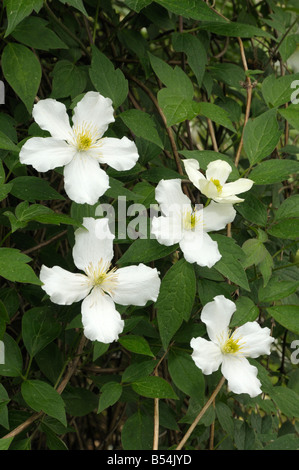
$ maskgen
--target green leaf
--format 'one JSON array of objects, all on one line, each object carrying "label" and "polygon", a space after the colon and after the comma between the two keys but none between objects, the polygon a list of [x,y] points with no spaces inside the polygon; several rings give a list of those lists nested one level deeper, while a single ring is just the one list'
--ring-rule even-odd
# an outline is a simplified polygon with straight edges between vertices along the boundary
[{"label": "green leaf", "polygon": [[55,433],[52,429],[43,422],[41,422],[41,429],[46,435],[46,441],[47,447],[51,450],[68,450],[67,446],[66,445]]},{"label": "green leaf", "polygon": [[253,265],[258,265],[264,259],[266,255],[266,251],[267,251],[263,243],[258,239],[248,239],[243,243],[242,248],[246,256],[242,263],[242,264],[245,269]]},{"label": "green leaf", "polygon": [[152,3],[153,0],[125,0],[125,4],[130,8],[132,9],[138,13],[145,7]]},{"label": "green leaf", "polygon": [[161,377],[154,376],[150,376],[139,380],[131,384],[132,387],[135,392],[142,396],[149,398],[172,399],[176,400],[178,398],[176,394],[171,386],[166,380]]},{"label": "green leaf", "polygon": [[115,108],[119,107],[123,103],[127,96],[128,92],[128,83],[120,69],[114,69],[113,63],[101,52],[94,46],[92,48],[92,57],[91,66],[89,70],[90,78],[97,91],[99,91],[103,96],[108,97],[112,100]]},{"label": "green leaf", "polygon": [[0,130],[0,149],[6,150],[18,153],[20,150],[11,140],[9,137],[2,132]]},{"label": "green leaf", "polygon": [[34,202],[37,200],[50,200],[55,199],[60,200],[64,200],[64,197],[58,193],[55,189],[51,187],[47,180],[32,176],[20,176],[15,178],[11,181],[13,185],[11,192],[12,195],[22,200],[25,200],[30,202]]},{"label": "green leaf", "polygon": [[1,438],[0,441],[0,450],[8,450],[14,438],[15,437],[11,437],[9,438]]},{"label": "green leaf", "polygon": [[227,128],[233,132],[237,132],[236,131],[232,123],[226,110],[215,104],[204,102],[196,103],[196,108],[197,114],[205,117],[210,119],[217,124]]},{"label": "green leaf", "polygon": [[296,240],[299,236],[299,219],[282,219],[277,223],[273,225],[269,228],[267,232],[271,235],[278,238]]},{"label": "green leaf", "polygon": [[236,205],[236,209],[239,214],[241,214],[244,219],[256,224],[257,226],[265,227],[267,223],[268,217],[267,208],[260,199],[259,199],[251,193],[247,193],[249,194],[244,195],[244,201],[240,204]]},{"label": "green leaf", "polygon": [[136,109],[131,109],[121,113],[119,116],[125,124],[137,137],[141,137],[148,141],[152,142],[158,146],[163,149],[164,146],[157,131],[154,121],[149,114],[140,110]]},{"label": "green leaf", "polygon": [[172,380],[177,388],[189,396],[199,399],[204,399],[205,381],[203,375],[201,371],[195,364],[190,354],[183,351],[173,349],[169,352],[168,361],[168,366],[170,375]]},{"label": "green leaf", "polygon": [[4,348],[5,357],[4,355],[5,363],[0,365],[0,376],[2,375],[8,377],[19,377],[22,373],[23,364],[22,355],[20,349],[18,345],[12,337],[5,333],[3,337]]},{"label": "green leaf", "polygon": [[122,385],[117,382],[107,382],[101,389],[101,393],[99,401],[98,411],[96,412],[100,413],[107,408],[114,405],[119,399],[121,397],[122,391]]},{"label": "green leaf", "polygon": [[217,418],[222,428],[225,432],[231,436],[233,435],[234,429],[234,424],[232,416],[232,411],[229,406],[224,403],[220,401],[215,404],[215,409]]},{"label": "green leaf", "polygon": [[298,335],[299,333],[299,306],[295,305],[276,305],[275,307],[271,307],[267,308],[267,312],[280,324],[289,330]]},{"label": "green leaf", "polygon": [[275,218],[276,222],[278,220],[295,217],[299,217],[299,196],[298,194],[289,197],[283,201],[283,202],[279,207],[275,213]]},{"label": "green leaf", "polygon": [[56,419],[66,426],[67,422],[65,412],[65,406],[62,398],[54,388],[45,382],[38,380],[27,380],[22,383],[21,389],[22,395],[25,401],[29,407],[38,412],[42,411],[46,414]]},{"label": "green leaf", "polygon": [[258,293],[259,301],[265,303],[271,302],[278,301],[286,297],[287,297],[295,292],[299,289],[299,281],[294,281],[280,280],[274,277],[268,282],[266,289],[265,287],[260,287]]},{"label": "green leaf", "polygon": [[0,276],[13,282],[29,283],[32,284],[41,285],[41,282],[36,275],[31,267],[27,263],[31,261],[31,258],[23,254],[19,250],[12,248],[0,248]]},{"label": "green leaf", "polygon": [[6,10],[7,14],[8,24],[4,37],[8,36],[23,19],[28,16],[32,13],[33,9],[37,12],[42,8],[43,2],[42,0],[26,0],[26,2],[21,2],[18,0],[6,0]]},{"label": "green leaf", "polygon": [[244,253],[242,249],[237,245],[234,239],[218,234],[211,234],[211,238],[218,243],[218,247],[222,257],[214,266],[213,268],[220,273],[225,277],[235,284],[238,285],[248,291],[250,290],[246,273],[244,268],[241,263],[244,257]]},{"label": "green leaf", "polygon": [[256,320],[259,314],[259,309],[250,298],[244,296],[240,296],[237,300],[235,304],[236,304],[236,310],[234,314],[230,323],[230,327],[232,328],[237,326],[238,327],[248,322],[252,322]]},{"label": "green leaf", "polygon": [[263,30],[249,24],[244,24],[240,22],[224,22],[211,22],[202,24],[199,29],[208,31],[218,35],[229,37],[238,37],[243,38],[260,37],[273,38],[273,36],[267,32]]},{"label": "green leaf", "polygon": [[286,180],[293,174],[299,174],[299,162],[294,160],[284,160],[273,159],[262,162],[258,165],[250,172],[249,177],[251,179],[257,184],[260,185],[272,184]]},{"label": "green leaf", "polygon": [[80,387],[75,387],[68,385],[61,395],[63,400],[65,404],[66,411],[69,415],[77,417],[80,416],[84,416],[92,412],[97,409],[98,401],[97,395],[90,390]]},{"label": "green leaf", "polygon": [[122,382],[134,382],[139,380],[152,373],[153,369],[157,365],[158,361],[151,360],[147,360],[145,361],[144,361],[132,364],[127,367],[122,376]]},{"label": "green leaf", "polygon": [[142,262],[143,263],[147,263],[167,256],[172,253],[177,249],[177,244],[169,247],[159,244],[156,239],[136,239],[130,246],[121,258],[117,262],[118,265],[123,265]]},{"label": "green leaf", "polygon": [[31,357],[33,357],[55,339],[57,338],[61,330],[61,326],[55,318],[50,307],[35,307],[25,312],[22,319],[22,334],[24,343],[27,350]]},{"label": "green leaf", "polygon": [[2,68],[5,79],[24,103],[29,113],[31,114],[34,101],[37,94],[41,79],[42,72],[40,62],[32,51],[22,44],[10,43],[5,46],[2,55]]},{"label": "green leaf", "polygon": [[284,414],[290,418],[299,418],[299,407],[298,394],[294,391],[286,387],[282,386],[276,386],[272,388],[271,393],[271,398],[275,403],[281,413]]},{"label": "green leaf", "polygon": [[289,124],[297,130],[299,130],[299,117],[298,113],[299,109],[299,104],[298,104],[292,103],[294,104],[290,104],[287,108],[282,108],[278,110],[279,114],[285,119],[287,120]]},{"label": "green leaf", "polygon": [[121,432],[121,438],[122,446],[125,451],[130,450],[152,450],[154,430],[153,418],[145,413],[138,409],[138,411],[131,415],[125,422]]},{"label": "green leaf", "polygon": [[276,116],[276,110],[269,110],[256,118],[248,120],[244,130],[244,149],[251,165],[251,166],[261,161],[272,153],[279,141],[281,135]]},{"label": "green leaf", "polygon": [[41,50],[48,51],[52,49],[68,49],[68,46],[58,37],[54,31],[47,27],[48,22],[41,18],[31,16],[23,20],[13,31],[12,36],[18,41],[30,47]]},{"label": "green leaf", "polygon": [[181,325],[184,319],[187,322],[190,316],[196,293],[196,280],[193,266],[182,259],[172,266],[167,272],[162,281],[158,298],[156,304],[158,325],[163,346],[166,351],[169,342]]},{"label": "green leaf", "polygon": [[191,34],[187,33],[173,33],[172,37],[172,41],[174,49],[179,52],[184,52],[187,56],[188,63],[194,74],[196,78],[200,87],[202,82],[205,71],[205,67],[207,63],[207,54],[205,49],[201,41],[195,36]]},{"label": "green leaf", "polygon": [[224,20],[210,9],[206,3],[192,0],[184,0],[184,3],[180,0],[155,0],[158,4],[177,15],[181,15],[187,18],[202,21],[214,21],[223,22]]},{"label": "green leaf", "polygon": [[279,437],[265,446],[264,448],[263,446],[263,451],[271,450],[274,451],[276,450],[279,451],[283,449],[284,451],[291,450],[298,450],[299,446],[299,439],[297,435],[291,434],[287,434]]},{"label": "green leaf", "polygon": [[52,83],[52,87],[51,98],[59,99],[60,98],[71,97],[72,99],[84,91],[87,81],[87,77],[83,69],[77,66],[71,62],[67,60],[59,60],[55,65],[52,74],[53,78]]},{"label": "green leaf", "polygon": [[121,345],[126,349],[137,354],[140,354],[150,356],[154,356],[154,355],[151,350],[147,341],[142,336],[134,335],[129,334],[131,335],[121,336],[118,341]]},{"label": "green leaf", "polygon": [[282,105],[291,101],[292,89],[292,82],[299,79],[299,73],[276,77],[274,73],[266,77],[262,84],[261,90],[265,101],[268,106],[278,107]]},{"label": "green leaf", "polygon": [[84,6],[83,0],[59,0],[60,2],[64,4],[68,3],[71,6],[75,8],[85,15],[87,18],[88,14]]}]

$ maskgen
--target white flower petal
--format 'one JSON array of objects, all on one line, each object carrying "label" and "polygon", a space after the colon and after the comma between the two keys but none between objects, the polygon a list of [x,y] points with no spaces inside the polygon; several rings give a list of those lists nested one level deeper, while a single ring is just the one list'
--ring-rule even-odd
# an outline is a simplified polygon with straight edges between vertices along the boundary
[{"label": "white flower petal", "polygon": [[186,171],[187,176],[197,189],[200,189],[199,182],[199,180],[206,181],[206,179],[203,174],[199,171],[200,167],[198,161],[194,159],[185,159],[187,160],[182,160]]},{"label": "white flower petal", "polygon": [[122,320],[120,315],[115,308],[115,305],[112,299],[102,291],[99,287],[95,287],[89,295],[83,300],[81,309],[82,315],[82,323],[84,327],[84,335],[92,341],[96,340],[103,343],[110,343],[117,340],[119,335],[123,331],[124,325],[124,321]]},{"label": "white flower petal", "polygon": [[19,157],[22,164],[31,165],[39,172],[44,172],[68,164],[73,158],[75,154],[75,151],[72,147],[62,140],[58,140],[51,137],[42,138],[40,137],[34,137],[27,140],[20,151]]},{"label": "white flower petal", "polygon": [[236,329],[234,333],[234,338],[239,339],[241,344],[244,344],[243,349],[240,351],[242,355],[249,357],[255,358],[261,355],[267,354],[268,356],[270,353],[270,347],[274,340],[274,338],[270,336],[270,329],[266,327],[262,328],[257,322],[248,322]]},{"label": "white flower petal", "polygon": [[163,217],[165,216],[157,217],[153,217],[151,227],[151,232],[155,237],[158,241],[160,243],[164,245],[169,246],[173,245],[179,242],[182,238],[183,233],[182,228],[182,219],[179,213],[177,217],[174,215],[170,217]]},{"label": "white flower petal", "polygon": [[180,179],[174,179],[166,180],[162,179],[158,184],[155,191],[155,196],[156,200],[159,204],[161,210],[164,215],[173,215],[177,213],[182,213],[186,210],[191,210],[191,202],[189,198],[183,193]]},{"label": "white flower petal", "polygon": [[184,231],[182,239],[179,244],[182,251],[186,260],[190,263],[196,263],[201,266],[206,266],[210,268],[218,261],[221,259],[221,255],[219,251],[217,242],[213,241],[209,235],[205,232],[191,231]]},{"label": "white flower petal", "polygon": [[250,397],[254,397],[258,395],[262,392],[261,388],[261,383],[257,377],[257,368],[251,365],[245,357],[238,355],[228,354],[223,355],[223,360],[221,370],[223,375],[228,381],[228,388],[233,392],[237,394],[248,393]]},{"label": "white flower petal", "polygon": [[250,190],[253,185],[254,182],[252,180],[245,178],[241,178],[233,182],[227,183],[223,186],[221,194],[221,197],[228,198],[226,197],[232,196],[236,194],[242,193],[247,191]]},{"label": "white flower petal", "polygon": [[[158,296],[161,282],[157,268],[151,268],[143,264],[140,264],[135,266],[130,266],[118,269],[116,272],[117,279],[115,288],[111,291],[111,296],[116,303],[123,305],[131,305],[142,306],[146,304],[148,300],[156,301]],[[104,290],[104,283],[103,288]]]},{"label": "white flower petal", "polygon": [[207,232],[221,230],[225,228],[227,224],[232,222],[235,218],[236,212],[232,204],[219,204],[211,201],[209,205],[203,209],[203,230]]},{"label": "white flower petal", "polygon": [[220,366],[222,362],[222,356],[221,351],[218,345],[210,341],[205,340],[204,338],[199,337],[197,338],[192,338],[190,344],[193,349],[193,352],[191,356],[195,363],[198,368],[200,368],[205,375],[209,375],[217,370]]},{"label": "white flower petal", "polygon": [[101,260],[105,263],[110,263],[114,255],[113,248],[113,241],[114,235],[110,232],[107,218],[97,219],[87,217],[83,219],[83,224],[86,229],[78,228],[75,232],[75,243],[73,249],[73,257],[76,267],[81,270],[85,270],[91,263],[95,268]]},{"label": "white flower petal", "polygon": [[204,194],[207,197],[211,199],[216,199],[219,195],[219,193],[215,184],[211,181],[204,179],[198,181],[198,185],[199,189],[203,195]]},{"label": "white flower petal", "polygon": [[49,295],[52,302],[61,305],[70,305],[83,299],[88,295],[92,287],[88,278],[88,277],[83,274],[77,273],[71,273],[60,267],[56,266],[49,268],[43,265],[41,268],[40,279],[43,283],[42,289]]},{"label": "white flower petal", "polygon": [[101,169],[97,160],[91,157],[85,152],[77,152],[71,162],[66,165],[64,169],[64,184],[66,193],[70,199],[80,204],[86,203],[90,205],[94,205],[98,201],[99,197],[103,195],[109,187],[109,178],[105,171]]},{"label": "white flower petal", "polygon": [[206,176],[206,177],[209,181],[212,178],[219,181],[222,186],[223,186],[232,170],[232,168],[230,164],[223,160],[219,159],[217,160],[209,163],[207,167]]},{"label": "white flower petal", "polygon": [[236,304],[222,295],[214,296],[214,300],[206,304],[203,308],[201,315],[201,319],[206,325],[208,335],[211,340],[219,345],[221,343],[221,339],[227,335],[231,318],[236,309]]},{"label": "white flower petal", "polygon": [[51,135],[54,138],[62,140],[68,140],[72,133],[72,130],[69,122],[69,118],[64,104],[55,100],[55,99],[48,98],[40,101],[34,105],[32,113],[34,119],[41,129],[48,131]]},{"label": "white flower petal", "polygon": [[114,122],[112,102],[110,98],[105,98],[97,92],[91,91],[86,93],[84,97],[79,101],[74,109],[73,119],[72,117],[74,127],[85,128],[83,127],[90,126],[96,130],[99,138],[105,133],[110,123]]},{"label": "white flower petal", "polygon": [[134,142],[130,140],[126,137],[120,139],[107,137],[102,139],[101,144],[99,151],[100,156],[99,159],[100,163],[105,163],[118,171],[125,171],[130,169],[134,167],[139,157],[137,148]]},{"label": "white flower petal", "polygon": [[216,202],[220,204],[233,204],[240,203],[244,201],[245,200],[236,196],[232,195],[233,196],[219,197],[213,197],[213,200]]}]

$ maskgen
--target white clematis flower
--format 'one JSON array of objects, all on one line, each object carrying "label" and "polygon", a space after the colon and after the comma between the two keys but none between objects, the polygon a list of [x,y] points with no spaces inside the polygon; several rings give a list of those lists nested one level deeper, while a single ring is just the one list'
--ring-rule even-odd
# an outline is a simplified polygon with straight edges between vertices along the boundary
[{"label": "white clematis flower", "polygon": [[111,100],[102,96],[97,92],[89,91],[76,105],[72,118],[73,126],[71,127],[65,105],[51,98],[39,101],[33,108],[33,117],[39,126],[50,133],[52,137],[33,137],[27,140],[20,151],[20,163],[32,165],[38,172],[43,172],[64,166],[64,179],[65,191],[70,199],[81,204],[86,203],[93,206],[109,187],[109,177],[99,164],[107,164],[119,171],[129,170],[135,165],[139,157],[135,143],[125,137],[121,139],[107,137],[103,137],[110,123],[114,122],[113,109]]},{"label": "white clematis flower", "polygon": [[169,246],[178,242],[186,260],[191,263],[196,263],[201,266],[206,266],[211,267],[222,258],[219,251],[217,242],[213,241],[207,232],[222,230],[229,223],[235,219],[236,212],[231,204],[227,204],[219,205],[212,201],[208,206],[201,210],[193,210],[190,199],[183,193],[180,179],[172,179],[170,180],[161,180],[156,188],[156,199],[159,204],[163,215],[159,217],[153,217],[151,228],[151,232],[160,243]]},{"label": "white clematis flower", "polygon": [[95,219],[87,217],[83,219],[83,224],[86,229],[80,227],[75,233],[75,244],[73,248],[73,257],[76,267],[85,273],[71,273],[57,266],[50,268],[43,265],[40,274],[40,278],[43,284],[42,289],[49,295],[52,302],[61,305],[68,305],[83,300],[81,310],[85,336],[92,341],[96,340],[105,343],[110,343],[118,339],[118,335],[123,331],[124,323],[114,304],[144,306],[149,300],[156,301],[161,283],[157,269],[151,268],[142,264],[135,266],[130,266],[118,269],[114,268],[110,269],[111,261],[113,257],[113,238],[108,225],[108,219]]},{"label": "white clematis flower", "polygon": [[217,160],[208,164],[206,172],[206,178],[199,170],[199,164],[197,160],[192,159],[183,160],[186,172],[188,177],[195,187],[201,191],[201,193],[218,203],[229,203],[233,204],[245,201],[235,195],[241,193],[248,191],[253,186],[253,181],[245,178],[240,178],[234,182],[226,183],[228,177],[232,170],[231,166],[226,162],[222,160]]},{"label": "white clematis flower", "polygon": [[190,344],[193,349],[192,357],[197,367],[199,367],[205,375],[209,375],[217,370],[221,366],[222,375],[228,380],[228,386],[231,391],[237,394],[246,393],[253,397],[261,393],[261,384],[257,376],[257,368],[251,365],[246,357],[255,358],[264,354],[270,354],[270,347],[274,339],[270,335],[270,329],[266,327],[262,329],[257,322],[248,322],[231,332],[229,328],[229,324],[236,307],[234,303],[222,295],[218,295],[210,302],[205,305],[201,314],[201,319],[206,325],[208,335],[211,341],[205,339],[200,337],[192,339]]}]

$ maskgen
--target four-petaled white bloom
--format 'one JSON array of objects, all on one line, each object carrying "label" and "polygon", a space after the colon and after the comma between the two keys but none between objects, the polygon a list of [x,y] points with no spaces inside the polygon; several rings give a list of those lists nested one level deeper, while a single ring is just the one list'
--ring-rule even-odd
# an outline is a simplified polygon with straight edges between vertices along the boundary
[{"label": "four-petaled white bloom", "polygon": [[161,180],[156,187],[156,199],[159,204],[163,215],[159,217],[154,217],[152,221],[151,231],[159,243],[169,246],[178,243],[183,253],[186,260],[191,263],[196,263],[201,266],[206,266],[211,267],[222,258],[218,249],[218,245],[208,234],[208,232],[221,230],[229,223],[235,219],[236,211],[231,204],[224,204],[220,205],[212,201],[208,206],[200,210],[193,210],[190,199],[183,193],[181,186],[181,180],[177,179],[170,180]]},{"label": "four-petaled white bloom", "polygon": [[55,168],[64,166],[64,184],[66,193],[71,200],[81,204],[86,203],[92,205],[96,203],[100,196],[104,194],[109,187],[109,177],[99,164],[107,164],[119,171],[129,170],[135,165],[139,157],[135,143],[125,137],[121,139],[103,136],[107,129],[109,124],[114,121],[112,101],[102,96],[97,92],[89,91],[76,105],[72,118],[73,126],[71,127],[65,105],[53,99],[40,100],[33,108],[33,117],[39,126],[50,133],[52,137],[33,137],[27,140],[20,152],[20,161],[24,164],[31,164],[38,172],[45,172]]},{"label": "four-petaled white bloom", "polygon": [[159,291],[161,282],[156,268],[151,268],[142,264],[115,269],[110,267],[113,256],[113,238],[108,225],[108,219],[95,219],[87,217],[83,219],[83,224],[86,229],[82,228],[77,229],[75,233],[75,243],[73,249],[73,257],[76,267],[86,274],[72,273],[58,266],[50,268],[43,265],[40,274],[40,278],[43,284],[43,288],[53,302],[60,305],[69,305],[75,302],[83,300],[81,310],[85,336],[92,341],[96,340],[105,343],[110,343],[118,339],[118,335],[123,331],[124,323],[114,304],[144,306],[149,300],[156,301]]},{"label": "four-petaled white bloom", "polygon": [[201,369],[204,374],[208,375],[216,371],[221,365],[221,371],[223,375],[228,381],[228,386],[231,391],[237,394],[246,393],[253,397],[261,393],[261,384],[257,376],[257,368],[249,363],[246,357],[255,358],[264,354],[270,354],[270,349],[271,343],[275,340],[270,335],[270,329],[266,327],[262,328],[257,322],[248,322],[236,329],[231,333],[229,326],[231,318],[236,309],[236,307],[234,303],[222,295],[218,295],[210,302],[205,305],[201,314],[201,319],[206,325],[208,335],[211,341],[205,339],[200,337],[192,339],[190,344],[193,349],[192,357],[197,367]]},{"label": "four-petaled white bloom", "polygon": [[229,203],[233,204],[245,201],[235,195],[241,193],[248,191],[253,186],[253,181],[245,178],[240,178],[234,182],[226,183],[228,177],[232,170],[231,166],[226,162],[222,160],[217,160],[208,164],[206,172],[206,178],[199,170],[199,164],[197,160],[192,159],[183,160],[186,172],[188,177],[195,187],[201,191],[201,193],[219,203]]}]

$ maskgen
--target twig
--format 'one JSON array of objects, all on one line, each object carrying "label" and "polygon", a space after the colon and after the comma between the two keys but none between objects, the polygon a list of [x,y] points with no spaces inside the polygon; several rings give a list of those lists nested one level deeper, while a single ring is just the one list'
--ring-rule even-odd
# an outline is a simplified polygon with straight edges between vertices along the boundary
[{"label": "twig", "polygon": [[189,428],[187,432],[175,450],[181,450],[185,444],[195,428],[202,417],[208,409],[221,389],[225,381],[226,380],[223,376],[209,399],[203,407],[198,415],[194,421]]},{"label": "twig", "polygon": [[43,242],[22,252],[23,254],[27,254],[37,250],[43,247],[48,245],[54,241],[58,239],[67,233],[67,230],[65,230],[54,236],[50,239]]}]

